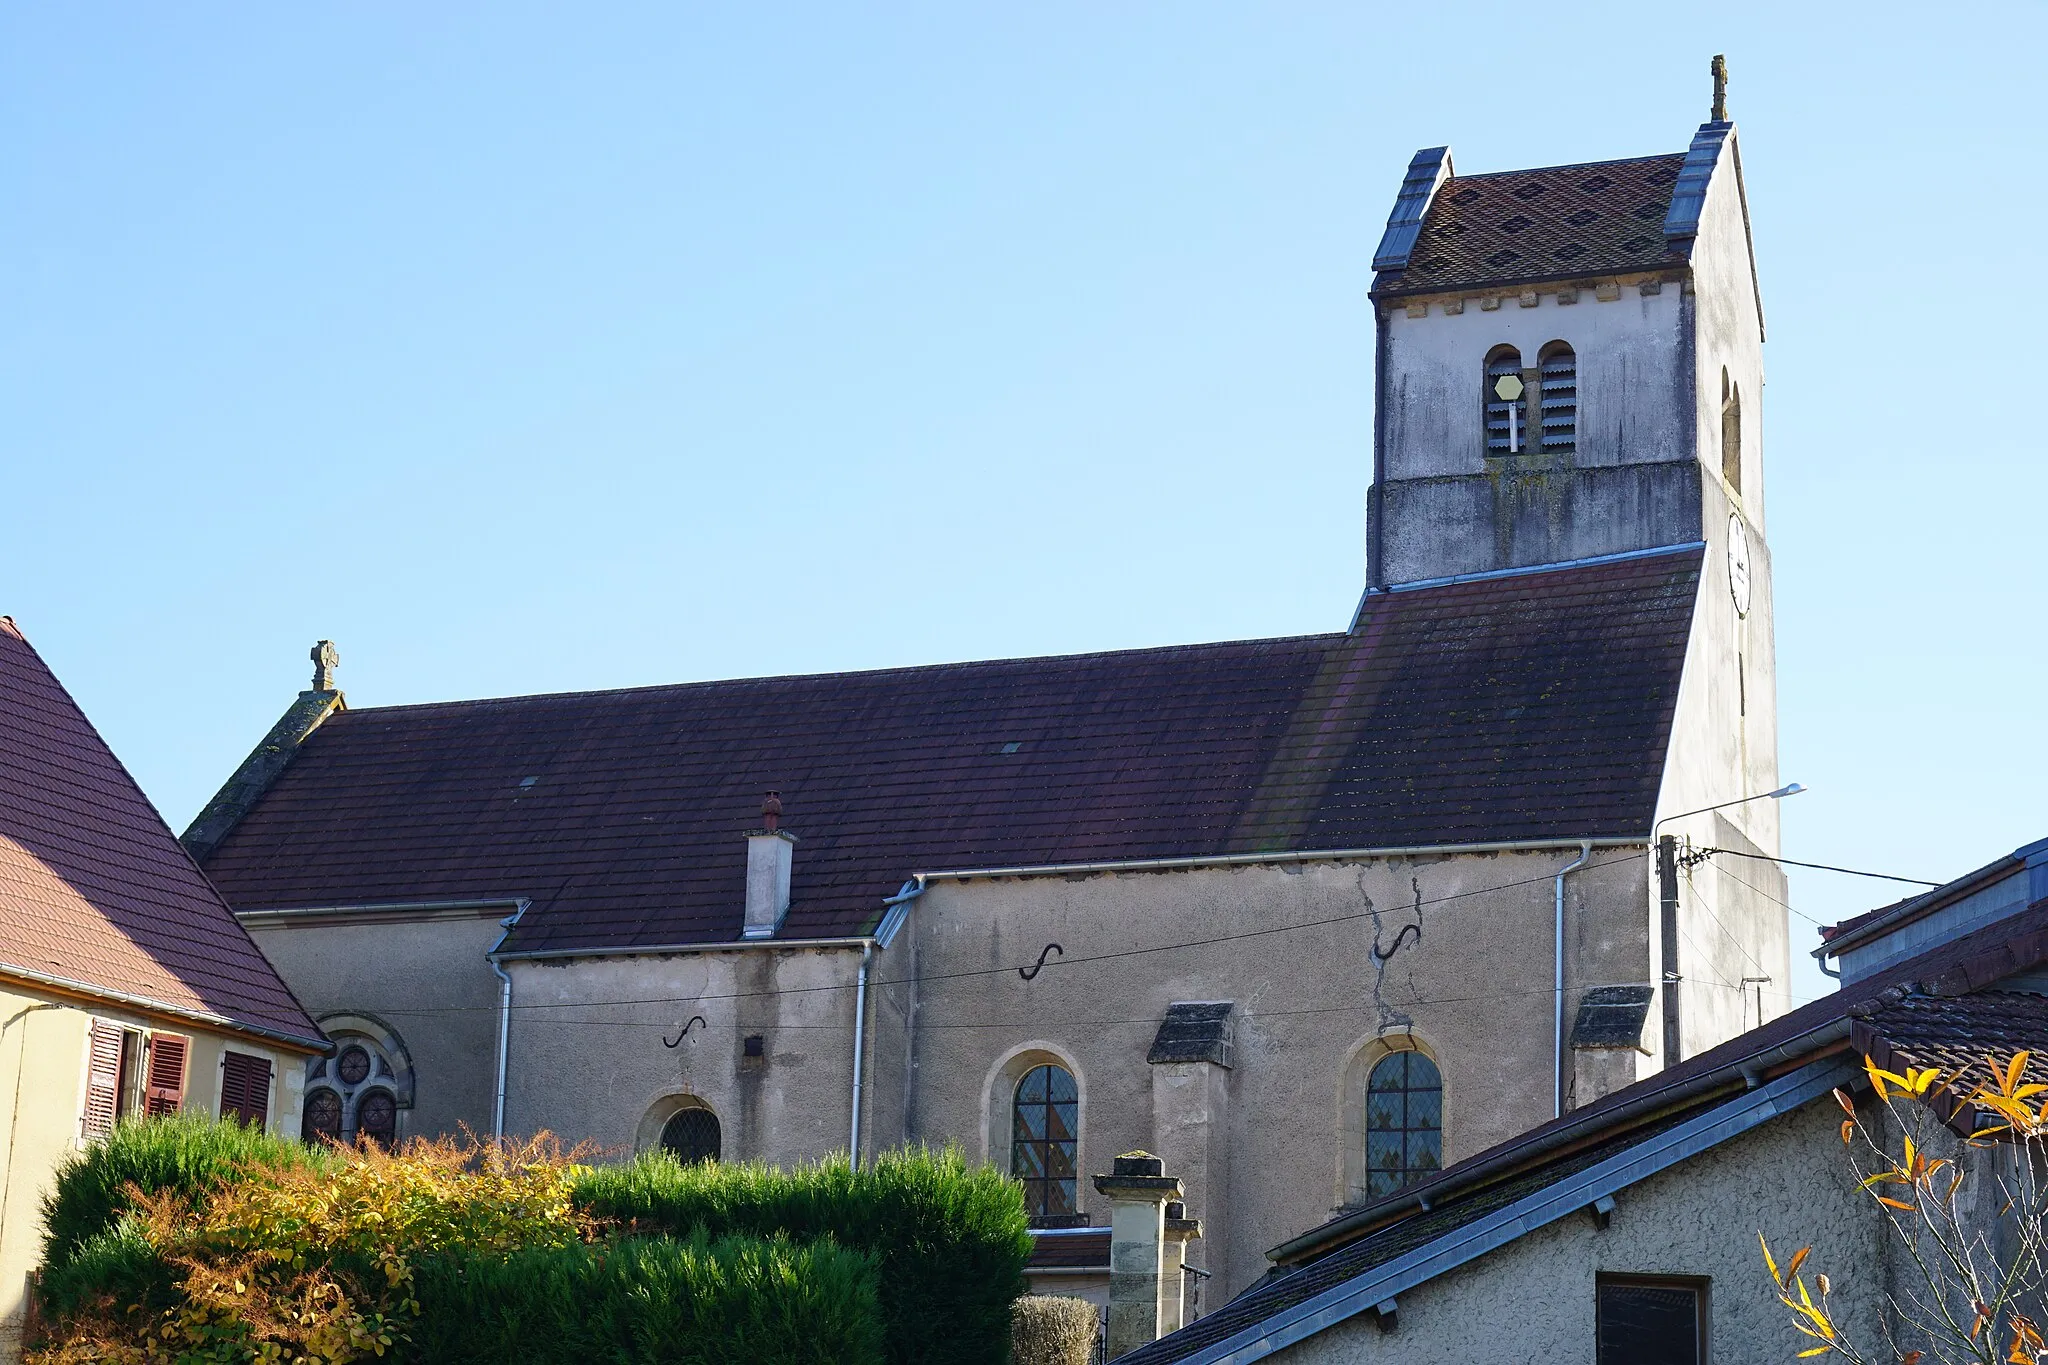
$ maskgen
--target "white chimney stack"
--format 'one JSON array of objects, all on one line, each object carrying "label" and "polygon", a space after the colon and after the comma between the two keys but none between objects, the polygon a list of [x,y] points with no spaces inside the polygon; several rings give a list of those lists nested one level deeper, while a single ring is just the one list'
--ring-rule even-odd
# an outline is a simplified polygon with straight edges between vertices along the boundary
[{"label": "white chimney stack", "polygon": [[768,792],[762,804],[763,827],[748,834],[748,856],[743,939],[771,938],[779,929],[790,906],[794,836],[778,828],[782,805],[777,791]]}]

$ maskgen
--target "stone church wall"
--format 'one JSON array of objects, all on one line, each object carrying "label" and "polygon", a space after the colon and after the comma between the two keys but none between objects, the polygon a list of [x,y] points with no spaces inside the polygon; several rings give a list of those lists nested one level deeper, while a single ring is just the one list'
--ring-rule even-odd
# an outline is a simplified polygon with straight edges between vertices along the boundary
[{"label": "stone church wall", "polygon": [[[1190,1261],[1219,1276],[1204,1298],[1235,1293],[1264,1270],[1266,1248],[1326,1216],[1358,1182],[1359,1096],[1367,1069],[1391,1047],[1420,1047],[1444,1072],[1448,1162],[1552,1116],[1553,876],[1579,854],[1573,849],[1193,870],[934,882],[883,964],[887,978],[917,977],[909,1063],[901,1088],[877,1096],[870,1138],[880,1146],[901,1138],[960,1142],[972,1156],[1007,1165],[1009,1088],[1028,1062],[1055,1059],[1075,1074],[1081,1093],[1081,1207],[1104,1214],[1085,1177],[1134,1147],[1157,1151],[1188,1183],[1190,1212],[1206,1223]],[[1644,850],[1599,850],[1592,865],[1568,878],[1568,1026],[1585,985],[1648,982],[1650,945]],[[1147,1063],[1147,1052],[1169,1004],[1184,1001],[1234,1001],[1232,1065]],[[1049,942],[1062,947],[1033,981],[1021,981],[1015,965],[1035,961]]]}]

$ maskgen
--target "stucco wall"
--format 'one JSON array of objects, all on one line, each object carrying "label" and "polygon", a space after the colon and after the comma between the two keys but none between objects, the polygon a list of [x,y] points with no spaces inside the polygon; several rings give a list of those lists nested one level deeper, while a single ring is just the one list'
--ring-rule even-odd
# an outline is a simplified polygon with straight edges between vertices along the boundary
[{"label": "stucco wall", "polygon": [[[548,1130],[574,1140],[591,1140],[613,1158],[658,1144],[661,1122],[685,1100],[710,1109],[720,1121],[724,1159],[789,1163],[847,1150],[851,1109],[850,1071],[858,949],[772,946],[666,955],[508,963],[515,986],[506,1128],[514,1134]],[[759,1061],[744,1057],[744,1039],[753,1034],[764,1039]]]},{"label": "stucco wall", "polygon": [[455,1134],[465,1124],[478,1133],[489,1133],[494,1082],[498,985],[484,957],[501,933],[498,922],[510,907],[495,907],[451,917],[414,916],[274,922],[251,916],[245,920],[259,946],[317,1021],[348,1013],[379,1020],[403,1043],[413,1062],[412,1106],[399,1111],[400,1136]]},{"label": "stucco wall", "polygon": [[[1133,1147],[1156,1151],[1189,1180],[1189,1211],[1206,1223],[1189,1261],[1218,1275],[1211,1302],[1236,1292],[1265,1269],[1264,1249],[1326,1216],[1344,1197],[1346,1093],[1390,1037],[1405,1046],[1410,1037],[1441,1064],[1446,1090],[1446,1160],[1455,1160],[1545,1120],[1552,1114],[1553,875],[1579,852],[1568,850],[1170,872],[933,882],[885,963],[893,980],[915,956],[914,1051],[901,1088],[878,1093],[873,1136],[960,1141],[972,1155],[1008,1164],[1004,1062],[1024,1052],[1056,1056],[1074,1070],[1081,1088],[1081,1207],[1105,1214],[1086,1177]],[[1643,850],[1605,850],[1568,881],[1568,1021],[1583,986],[1650,979]],[[1228,1076],[1161,1076],[1145,1057],[1169,1003],[1235,1001],[1235,1055]],[[1056,941],[1065,952],[1028,983],[1014,969]],[[1404,939],[1381,973],[1370,950],[1376,939],[1385,949]],[[1191,1115],[1218,1114],[1206,1131]]]},{"label": "stucco wall", "polygon": [[95,1006],[0,988],[0,1363],[17,1359],[28,1275],[40,1263],[43,1231],[40,1207],[58,1167],[80,1149],[90,1027],[95,1017],[132,1029],[175,1033],[190,1039],[184,1109],[210,1115],[219,1114],[222,1055],[228,1050],[269,1059],[273,1068],[268,1121],[272,1132],[296,1134],[300,1122],[301,1056],[253,1040],[217,1035],[177,1020],[150,1017],[121,1008]]},{"label": "stucco wall", "polygon": [[[1648,294],[1634,281],[1603,301],[1590,283],[1532,291],[1535,306],[1523,307],[1513,293],[1491,310],[1472,297],[1451,313],[1444,300],[1416,301],[1422,317],[1398,303],[1381,309],[1380,449],[1375,463],[1379,554],[1371,581],[1383,585],[1680,543],[1697,538],[1700,512],[1697,473],[1692,463],[1690,343],[1679,285],[1652,281]],[[1488,458],[1484,448],[1481,389],[1487,355],[1496,345],[1514,345],[1532,368],[1543,345],[1558,339],[1572,346],[1578,363],[1578,448],[1569,454]]]},{"label": "stucco wall", "polygon": [[1608,1228],[1600,1230],[1587,1215],[1573,1214],[1399,1297],[1398,1327],[1384,1334],[1371,1313],[1347,1320],[1270,1358],[1291,1365],[1334,1365],[1338,1362],[1487,1360],[1593,1365],[1596,1277],[1602,1273],[1693,1276],[1709,1278],[1710,1359],[1721,1361],[1782,1361],[1803,1345],[1776,1300],[1757,1245],[1759,1230],[1778,1248],[1815,1247],[1807,1270],[1831,1273],[1835,1309],[1847,1320],[1875,1323],[1883,1295],[1881,1226],[1854,1185],[1835,1130],[1841,1115],[1825,1097],[1621,1193]]}]

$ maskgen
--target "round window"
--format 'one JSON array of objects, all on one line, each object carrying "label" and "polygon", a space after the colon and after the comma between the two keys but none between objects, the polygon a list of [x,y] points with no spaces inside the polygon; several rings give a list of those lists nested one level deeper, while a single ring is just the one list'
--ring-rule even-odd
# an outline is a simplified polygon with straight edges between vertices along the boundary
[{"label": "round window", "polygon": [[351,1046],[341,1053],[337,1063],[337,1074],[343,1083],[352,1086],[360,1083],[368,1077],[371,1067],[371,1060],[367,1051],[360,1046]]},{"label": "round window", "polygon": [[365,1093],[357,1104],[357,1131],[359,1136],[389,1149],[395,1142],[396,1114],[395,1099],[389,1091],[378,1089]]}]

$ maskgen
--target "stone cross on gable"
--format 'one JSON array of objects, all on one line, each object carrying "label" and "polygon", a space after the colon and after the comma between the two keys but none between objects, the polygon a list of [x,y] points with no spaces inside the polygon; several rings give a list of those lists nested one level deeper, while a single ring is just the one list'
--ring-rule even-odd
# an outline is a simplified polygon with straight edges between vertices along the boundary
[{"label": "stone cross on gable", "polygon": [[322,640],[317,642],[310,652],[310,658],[315,666],[311,689],[319,692],[329,692],[337,690],[334,675],[339,663],[339,652],[334,643],[328,640]]}]

